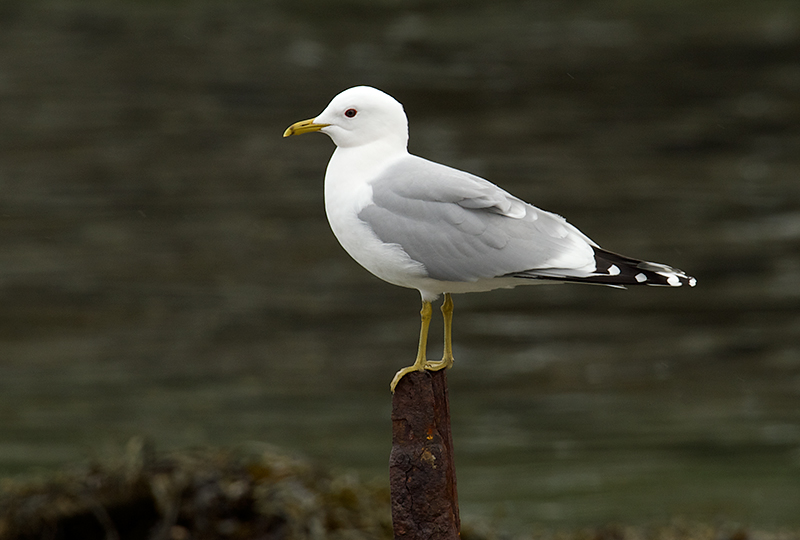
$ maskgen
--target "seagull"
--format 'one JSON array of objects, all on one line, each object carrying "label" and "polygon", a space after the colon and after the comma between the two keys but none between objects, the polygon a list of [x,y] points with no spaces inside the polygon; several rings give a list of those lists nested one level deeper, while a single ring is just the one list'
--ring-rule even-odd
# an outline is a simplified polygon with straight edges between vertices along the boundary
[{"label": "seagull", "polygon": [[[625,289],[626,285],[695,286],[696,279],[667,265],[627,257],[604,250],[561,216],[533,206],[478,176],[408,153],[408,121],[403,106],[391,96],[375,88],[359,85],[339,93],[317,117],[295,123],[285,130],[284,137],[318,131],[327,134],[336,145],[325,174],[324,195],[327,218],[334,235],[347,253],[369,272],[391,284],[419,290],[422,300],[420,337],[415,364],[398,371],[391,382],[392,393],[403,376],[414,371],[446,369],[453,366],[452,338],[453,294],[484,291],[545,282],[569,282],[598,284]],[[440,361],[428,361],[426,351],[432,303],[444,294],[441,310],[444,322],[444,354]]]}]

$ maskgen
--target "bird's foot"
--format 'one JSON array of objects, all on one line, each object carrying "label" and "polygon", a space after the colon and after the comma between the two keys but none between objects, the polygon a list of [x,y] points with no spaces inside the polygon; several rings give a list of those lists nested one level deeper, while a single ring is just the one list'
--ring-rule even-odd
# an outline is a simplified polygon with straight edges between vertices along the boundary
[{"label": "bird's foot", "polygon": [[448,369],[452,367],[454,363],[454,358],[450,355],[442,358],[442,360],[436,361],[418,361],[414,364],[398,371],[392,380],[390,386],[392,393],[394,393],[395,389],[401,378],[410,373],[417,371],[438,371],[444,369]]},{"label": "bird's foot", "polygon": [[395,375],[390,384],[391,392],[394,393],[395,389],[401,378],[410,373],[417,371],[423,371],[427,368],[425,364],[419,364],[415,363],[414,365],[406,367],[398,371]]},{"label": "bird's foot", "polygon": [[427,361],[424,366],[426,370],[432,371],[436,371],[444,369],[449,369],[453,366],[454,362],[454,358],[452,356],[446,357],[439,361]]}]

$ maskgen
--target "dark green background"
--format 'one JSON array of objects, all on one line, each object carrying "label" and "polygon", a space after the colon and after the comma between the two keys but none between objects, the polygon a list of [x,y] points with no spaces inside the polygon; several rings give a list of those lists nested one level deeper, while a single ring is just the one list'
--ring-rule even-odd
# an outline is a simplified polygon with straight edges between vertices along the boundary
[{"label": "dark green background", "polygon": [[404,103],[410,119],[411,152],[487,177],[525,200],[565,216],[606,249],[676,266],[699,278],[696,289],[611,289],[575,286],[534,287],[455,297],[455,368],[449,375],[462,513],[508,529],[665,520],[676,516],[774,527],[800,524],[800,56],[800,6],[795,2],[565,2],[233,1],[229,2],[9,1],[0,2],[0,472],[25,476],[80,459],[114,454],[132,435],[150,436],[161,449],[206,445],[254,447],[267,442],[370,477],[387,478],[390,432],[388,383],[396,370],[414,360],[418,327],[419,294],[382,283],[350,260],[327,229],[321,183],[332,145],[324,135],[282,140],[287,125],[315,115],[342,89],[358,84],[376,85]]}]

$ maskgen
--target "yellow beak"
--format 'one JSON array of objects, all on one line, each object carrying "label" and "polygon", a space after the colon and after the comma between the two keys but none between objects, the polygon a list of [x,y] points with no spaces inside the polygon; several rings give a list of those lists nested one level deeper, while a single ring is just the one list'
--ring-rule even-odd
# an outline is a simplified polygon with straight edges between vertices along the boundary
[{"label": "yellow beak", "polygon": [[293,124],[287,128],[283,134],[284,137],[318,131],[330,124],[316,123],[314,122],[315,118],[306,120],[302,121]]}]

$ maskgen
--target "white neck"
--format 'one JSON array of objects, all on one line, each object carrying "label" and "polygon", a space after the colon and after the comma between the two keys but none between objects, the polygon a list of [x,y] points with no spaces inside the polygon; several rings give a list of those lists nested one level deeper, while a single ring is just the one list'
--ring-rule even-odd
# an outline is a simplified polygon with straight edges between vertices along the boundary
[{"label": "white neck", "polygon": [[[347,182],[359,182],[374,178],[376,174],[397,159],[408,154],[407,149],[396,144],[390,144],[385,140],[379,140],[369,144],[352,147],[337,147],[330,160],[325,181],[334,180],[340,181],[340,177],[347,176]],[[328,178],[333,173],[334,178]]]}]

